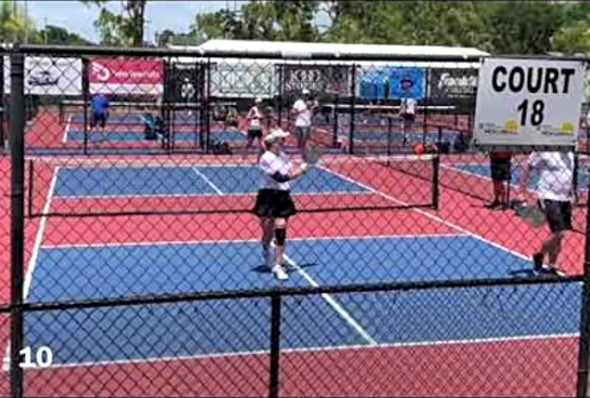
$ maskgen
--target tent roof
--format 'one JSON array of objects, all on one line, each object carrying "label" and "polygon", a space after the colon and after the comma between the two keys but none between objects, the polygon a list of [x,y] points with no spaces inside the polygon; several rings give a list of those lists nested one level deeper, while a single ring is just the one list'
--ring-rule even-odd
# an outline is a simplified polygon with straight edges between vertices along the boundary
[{"label": "tent roof", "polygon": [[347,44],[337,43],[280,42],[272,41],[221,40],[210,40],[197,47],[177,46],[169,46],[173,48],[183,48],[188,50],[217,51],[229,53],[233,53],[237,56],[244,55],[251,53],[258,54],[269,54],[278,53],[288,55],[310,55],[333,54],[359,56],[410,56],[439,58],[452,57],[485,57],[491,55],[476,48],[462,47],[428,46],[402,45]]}]

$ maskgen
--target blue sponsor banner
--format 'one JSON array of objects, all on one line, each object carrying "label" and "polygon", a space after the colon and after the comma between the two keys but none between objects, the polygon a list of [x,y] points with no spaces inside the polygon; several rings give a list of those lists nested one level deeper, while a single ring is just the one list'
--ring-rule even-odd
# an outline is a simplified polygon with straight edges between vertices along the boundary
[{"label": "blue sponsor banner", "polygon": [[413,98],[418,100],[425,98],[425,69],[413,68],[388,68],[371,72],[362,77],[360,87],[360,98],[373,100],[390,99]]},{"label": "blue sponsor banner", "polygon": [[392,99],[411,98],[419,100],[425,98],[425,70],[420,68],[394,68],[388,69],[389,83],[389,98]]}]

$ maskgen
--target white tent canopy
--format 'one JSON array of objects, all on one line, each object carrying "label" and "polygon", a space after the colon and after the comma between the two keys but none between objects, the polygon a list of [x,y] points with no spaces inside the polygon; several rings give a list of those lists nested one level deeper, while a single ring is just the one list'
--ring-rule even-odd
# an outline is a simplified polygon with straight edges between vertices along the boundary
[{"label": "white tent canopy", "polygon": [[366,55],[372,56],[379,55],[399,56],[442,57],[485,57],[490,55],[476,48],[458,47],[433,46],[399,45],[350,44],[334,43],[283,42],[271,41],[220,40],[210,40],[197,47],[196,50],[212,51],[235,52],[243,54],[254,53],[282,53],[286,55],[309,54],[332,54],[361,56]]}]

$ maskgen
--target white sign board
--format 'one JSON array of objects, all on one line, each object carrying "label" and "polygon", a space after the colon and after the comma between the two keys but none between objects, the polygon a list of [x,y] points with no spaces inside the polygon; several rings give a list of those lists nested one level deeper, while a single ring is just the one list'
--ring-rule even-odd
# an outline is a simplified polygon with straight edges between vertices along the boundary
[{"label": "white sign board", "polygon": [[[78,96],[82,94],[82,60],[78,58],[38,57],[25,57],[25,66],[24,89],[26,94],[56,96],[67,95]],[[10,61],[9,57],[4,57],[4,87],[5,93],[10,93]]]},{"label": "white sign board", "polygon": [[584,91],[585,64],[581,61],[534,59],[490,58],[484,60],[479,72],[474,135],[474,146],[528,146],[576,147],[581,109]]}]

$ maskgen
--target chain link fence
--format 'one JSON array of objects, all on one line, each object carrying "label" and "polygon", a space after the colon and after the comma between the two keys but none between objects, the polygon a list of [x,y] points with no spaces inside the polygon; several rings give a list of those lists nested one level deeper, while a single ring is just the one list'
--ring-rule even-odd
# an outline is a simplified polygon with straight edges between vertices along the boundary
[{"label": "chain link fence", "polygon": [[[479,60],[459,58],[332,57],[325,55],[304,59],[274,55],[183,51],[29,46],[7,50],[2,58],[4,111],[0,125],[6,147],[0,159],[2,228],[1,322],[4,361],[0,394],[18,396],[490,396],[584,396],[587,388],[588,338],[586,251],[588,160],[583,144],[573,156],[572,213],[537,225],[516,213],[518,200],[536,201],[540,176],[527,177],[532,157],[518,152],[491,167],[490,155],[471,147]],[[281,154],[294,170],[306,163],[310,146],[322,154],[320,162],[286,183],[295,212],[288,217],[284,245],[275,225],[258,216],[266,163],[274,159],[262,142],[275,131],[287,131]],[[540,262],[558,267],[559,273],[534,262],[535,253],[560,249],[556,262],[547,255]],[[553,228],[557,223],[566,229],[557,239]],[[278,280],[277,265],[288,279]],[[285,172],[271,169],[276,180]]]}]

